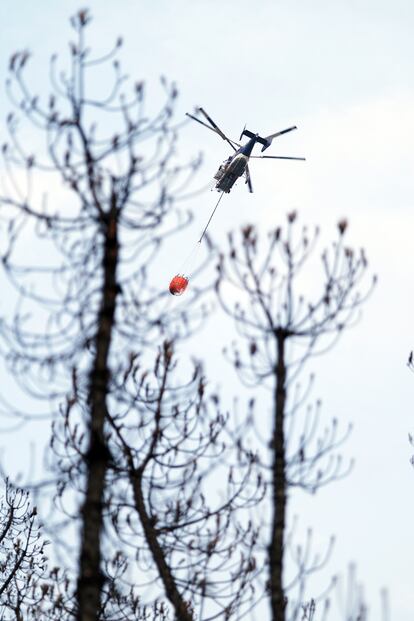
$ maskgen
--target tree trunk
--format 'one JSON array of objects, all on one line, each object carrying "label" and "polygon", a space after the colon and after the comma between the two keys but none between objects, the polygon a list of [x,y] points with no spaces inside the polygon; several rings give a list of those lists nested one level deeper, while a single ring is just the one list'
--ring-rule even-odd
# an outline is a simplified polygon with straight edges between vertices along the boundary
[{"label": "tree trunk", "polygon": [[130,477],[133,490],[135,505],[141,521],[146,541],[156,565],[165,590],[166,595],[174,608],[176,621],[195,621],[191,610],[191,606],[182,597],[177,587],[176,581],[166,560],[164,551],[158,540],[156,531],[147,512],[142,489],[142,476],[131,470]]},{"label": "tree trunk", "polygon": [[272,441],[273,457],[272,471],[273,509],[273,517],[270,543],[269,548],[269,570],[270,596],[272,616],[272,621],[285,621],[285,597],[283,587],[283,560],[286,511],[285,439],[284,434],[284,423],[286,399],[286,375],[285,352],[285,337],[282,333],[277,335],[277,360],[274,399],[274,424]]},{"label": "tree trunk", "polygon": [[99,617],[101,592],[103,581],[101,570],[101,534],[103,522],[103,500],[106,472],[110,455],[104,436],[104,429],[107,412],[107,396],[110,374],[108,359],[115,318],[117,288],[116,273],[118,258],[117,211],[114,196],[111,208],[107,216],[107,225],[105,233],[103,264],[103,284],[101,306],[99,314],[95,345],[95,355],[90,373],[88,397],[90,415],[89,426],[89,445],[86,462],[88,471],[84,504],[82,510],[82,529],[78,584],[77,585],[78,621],[96,621]]}]

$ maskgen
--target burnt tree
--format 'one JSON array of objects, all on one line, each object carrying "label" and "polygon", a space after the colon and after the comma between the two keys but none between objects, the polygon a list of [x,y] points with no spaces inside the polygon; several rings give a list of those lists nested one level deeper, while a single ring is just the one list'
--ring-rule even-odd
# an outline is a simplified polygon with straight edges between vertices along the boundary
[{"label": "burnt tree", "polygon": [[[26,76],[29,53],[17,52],[10,59],[9,97],[18,110],[7,118],[9,140],[2,148],[4,174],[0,194],[4,232],[0,248],[3,270],[20,301],[1,321],[1,352],[9,370],[28,396],[48,405],[52,420],[50,475],[43,481],[29,481],[42,507],[53,488],[56,492],[46,527],[58,551],[63,550],[67,566],[58,609],[36,608],[38,618],[76,619],[83,621],[134,619],[165,619],[171,611],[179,621],[223,615],[226,619],[255,602],[254,579],[259,572],[254,554],[258,533],[241,513],[263,497],[263,479],[256,469],[256,456],[243,445],[243,428],[234,428],[221,410],[218,397],[208,391],[201,363],[197,360],[182,370],[174,354],[177,343],[197,329],[208,312],[196,294],[186,294],[186,309],[173,310],[165,284],[156,282],[156,262],[169,236],[190,221],[177,207],[199,163],[199,157],[181,165],[175,156],[178,126],[172,118],[177,88],[163,80],[166,104],[150,118],[144,110],[145,86],[140,82],[129,88],[117,57],[122,41],[101,58],[94,57],[85,40],[91,15],[82,10],[70,21],[75,34],[67,69],[57,56],[51,58],[50,73],[52,92],[46,98],[31,93]],[[114,79],[107,92],[97,94],[93,75],[102,71],[106,86],[111,65]],[[24,422],[31,416],[20,408],[3,405]],[[218,475],[223,484],[219,495],[210,485]]]},{"label": "burnt tree", "polygon": [[[270,232],[266,241],[262,241],[254,225],[245,227],[239,237],[229,235],[229,248],[220,261],[216,290],[222,308],[234,319],[240,339],[227,354],[241,379],[248,387],[270,384],[272,396],[270,402],[272,429],[269,435],[261,431],[265,446],[261,453],[261,463],[268,477],[270,491],[268,500],[270,519],[267,532],[268,538],[263,544],[266,550],[268,575],[266,589],[273,621],[297,620],[301,614],[306,576],[325,563],[323,556],[313,561],[309,551],[310,542],[296,552],[297,575],[291,581],[298,586],[298,597],[289,596],[289,586],[284,577],[288,545],[286,514],[289,488],[298,487],[313,492],[322,486],[346,474],[349,468],[335,452],[348,435],[349,429],[340,433],[335,418],[329,428],[318,430],[319,403],[303,412],[313,380],[303,389],[298,383],[306,363],[314,356],[329,350],[344,331],[356,321],[361,306],[371,291],[371,287],[364,284],[367,262],[363,251],[356,252],[345,244],[346,221],[339,222],[337,240],[322,255],[322,272],[317,287],[308,284],[315,281],[315,267],[303,277],[317,240],[318,230],[310,232],[306,228],[297,232],[296,212],[288,215],[286,226]],[[228,302],[231,296],[239,300],[232,307]],[[253,428],[255,418],[251,416]],[[300,432],[294,432],[295,425]]]}]

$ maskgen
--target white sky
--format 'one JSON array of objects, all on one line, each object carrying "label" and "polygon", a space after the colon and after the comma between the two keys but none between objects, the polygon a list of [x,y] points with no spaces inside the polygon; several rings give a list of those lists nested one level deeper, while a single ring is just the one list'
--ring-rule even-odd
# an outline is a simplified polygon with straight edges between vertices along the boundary
[{"label": "white sky", "polygon": [[[380,280],[376,292],[366,306],[362,321],[331,353],[311,364],[318,376],[314,395],[323,398],[325,415],[353,421],[355,430],[343,453],[357,459],[352,476],[311,498],[299,495],[291,505],[303,528],[312,525],[318,540],[335,533],[337,541],[330,568],[332,573],[355,561],[371,607],[371,619],[378,619],[379,591],[384,585],[389,588],[393,621],[412,621],[414,606],[412,559],[414,555],[414,473],[409,464],[408,430],[414,431],[414,378],[404,365],[414,341],[412,330],[414,213],[413,209],[414,121],[414,6],[411,0],[256,0],[120,0],[116,2],[94,0],[87,3],[94,13],[90,42],[103,50],[120,34],[125,37],[124,64],[133,78],[146,79],[155,96],[159,74],[175,80],[180,90],[179,114],[202,105],[231,137],[237,138],[245,122],[250,129],[266,134],[296,123],[300,130],[281,138],[272,148],[274,153],[307,156],[307,163],[253,163],[251,169],[255,193],[249,197],[243,185],[236,187],[214,219],[215,230],[226,230],[250,219],[264,228],[277,225],[291,207],[298,208],[303,222],[320,225],[328,239],[338,219],[345,216],[350,220],[349,243],[365,246],[370,263]],[[80,7],[79,2],[43,0],[37,2],[0,0],[1,42],[0,81],[3,85],[8,57],[15,49],[28,48],[34,52],[30,73],[40,90],[47,82],[43,63],[55,49],[66,54],[69,31],[67,17]],[[206,163],[199,178],[206,183],[221,160],[228,156],[225,144],[195,124],[182,132],[182,155],[204,150]],[[211,337],[201,337],[211,357],[227,342],[227,326],[216,316],[210,327],[216,343],[209,348]],[[197,219],[195,238],[216,196],[207,194],[192,203]],[[4,95],[0,95],[0,117],[4,119],[9,107]],[[181,261],[182,243],[177,242],[177,262]],[[0,143],[4,131],[0,123]]]}]

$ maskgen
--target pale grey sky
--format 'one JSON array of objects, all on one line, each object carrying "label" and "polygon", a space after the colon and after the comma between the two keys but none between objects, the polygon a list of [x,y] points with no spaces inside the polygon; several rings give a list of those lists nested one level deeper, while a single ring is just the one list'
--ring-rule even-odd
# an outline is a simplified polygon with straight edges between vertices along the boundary
[{"label": "pale grey sky", "polygon": [[[354,560],[364,585],[373,620],[378,620],[379,592],[384,585],[389,588],[393,621],[412,621],[414,612],[413,575],[414,472],[409,463],[408,431],[414,431],[414,377],[404,365],[414,342],[413,325],[414,145],[414,5],[411,0],[256,0],[118,0],[93,0],[84,4],[93,10],[94,21],[90,29],[91,43],[103,50],[120,33],[124,38],[123,63],[132,77],[146,80],[156,99],[160,73],[177,82],[180,92],[179,115],[201,104],[231,137],[237,138],[245,123],[253,130],[268,133],[297,123],[299,130],[280,139],[273,152],[307,156],[307,163],[255,163],[250,167],[256,192],[249,197],[241,183],[224,202],[214,221],[215,233],[254,220],[264,229],[278,224],[286,212],[297,207],[304,222],[322,226],[324,239],[332,237],[336,221],[345,215],[350,221],[349,244],[364,245],[373,270],[379,275],[379,285],[364,311],[363,319],[327,357],[315,360],[311,367],[318,375],[314,394],[323,398],[325,415],[353,421],[355,430],[343,453],[356,458],[356,466],[349,478],[310,498],[300,494],[292,502],[292,512],[299,515],[302,528],[312,525],[317,539],[324,540],[334,533],[338,539],[330,567],[332,574]],[[0,84],[4,83],[7,59],[14,50],[28,47],[34,54],[29,72],[41,90],[48,80],[43,64],[54,50],[66,54],[69,32],[68,17],[83,4],[69,0],[56,1],[0,0],[1,40]],[[225,144],[195,124],[182,131],[182,155],[203,149],[206,161],[199,178],[206,184],[220,161],[228,155]],[[213,358],[227,340],[226,327],[216,319],[209,336],[200,337]],[[208,193],[192,203],[196,216],[194,239],[207,216],[215,195]],[[0,117],[4,119],[9,107],[3,93],[0,97]],[[177,242],[177,264],[180,260],[182,242]],[[237,386],[229,371],[226,377]],[[1,142],[4,125],[0,125]]]}]

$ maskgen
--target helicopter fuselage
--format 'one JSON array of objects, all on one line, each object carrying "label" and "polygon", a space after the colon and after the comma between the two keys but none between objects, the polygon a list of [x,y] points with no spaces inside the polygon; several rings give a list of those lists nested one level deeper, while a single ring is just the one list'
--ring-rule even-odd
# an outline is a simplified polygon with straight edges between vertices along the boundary
[{"label": "helicopter fuselage", "polygon": [[244,174],[252,151],[254,146],[257,141],[257,134],[244,145],[239,148],[235,153],[222,163],[214,176],[217,182],[215,186],[215,190],[222,192],[229,193],[237,179]]},{"label": "helicopter fuselage", "polygon": [[221,164],[214,177],[217,181],[215,188],[219,191],[229,193],[237,179],[244,174],[249,158],[242,154],[236,154]]}]

